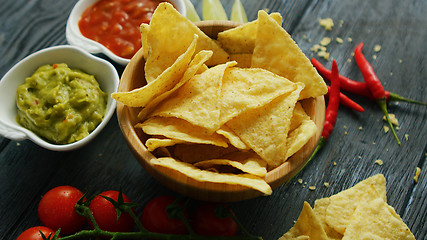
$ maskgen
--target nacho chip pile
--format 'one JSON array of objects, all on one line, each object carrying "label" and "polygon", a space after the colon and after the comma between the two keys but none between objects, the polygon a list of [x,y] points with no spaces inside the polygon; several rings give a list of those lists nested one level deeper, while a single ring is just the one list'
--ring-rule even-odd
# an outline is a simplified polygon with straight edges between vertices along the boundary
[{"label": "nacho chip pile", "polygon": [[378,174],[363,181],[350,188],[328,198],[324,198],[316,200],[313,210],[307,202],[305,202],[301,213],[295,225],[278,240],[299,239],[321,239],[325,240],[334,239],[352,240],[357,239],[402,239],[414,240],[415,238],[409,229],[400,217],[395,211],[393,207],[387,204],[386,199],[386,180],[382,174]]},{"label": "nacho chip pile", "polygon": [[160,157],[150,162],[159,168],[169,168],[197,181],[246,186],[267,195],[273,191],[264,179],[268,171],[280,165],[305,145],[316,132],[317,127],[304,110],[299,101],[306,98],[322,96],[327,92],[325,83],[290,36],[281,26],[281,16],[277,12],[270,15],[261,10],[257,20],[220,33],[217,40],[211,39],[191,22],[181,15],[169,3],[161,3],[154,13],[150,24],[141,24],[142,49],[145,60],[145,76],[147,85],[129,92],[119,92],[111,94],[113,98],[128,106],[142,108],[137,118],[141,121],[135,126],[150,136],[145,143],[148,150],[156,153]]}]

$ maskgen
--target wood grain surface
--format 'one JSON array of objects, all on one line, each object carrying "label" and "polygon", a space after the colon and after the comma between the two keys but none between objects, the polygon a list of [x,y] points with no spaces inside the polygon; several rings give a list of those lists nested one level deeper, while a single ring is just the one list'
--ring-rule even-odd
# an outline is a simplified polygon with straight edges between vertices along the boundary
[{"label": "wood grain surface", "polygon": [[[402,147],[398,146],[390,133],[384,133],[382,115],[379,108],[373,101],[349,93],[345,93],[365,108],[365,112],[358,113],[341,106],[335,130],[327,143],[314,160],[296,177],[304,183],[299,183],[296,179],[276,189],[271,196],[232,203],[233,210],[246,228],[265,239],[277,239],[292,227],[306,201],[313,206],[315,199],[329,196],[345,189],[364,179],[377,173],[382,173],[386,177],[388,203],[396,209],[417,239],[427,239],[427,182],[425,165],[427,149],[427,107],[401,103],[389,103],[389,111],[395,114],[399,121],[398,135],[402,142]],[[308,57],[315,57],[330,68],[331,62],[316,56],[310,49],[325,37],[333,39],[327,47],[330,57],[337,60],[341,74],[358,81],[363,80],[352,56],[353,49],[360,42],[365,42],[364,52],[387,90],[427,103],[426,83],[427,27],[427,0],[389,0],[385,1],[339,0],[310,1],[306,0],[269,0],[263,1],[241,0],[247,12],[249,20],[255,20],[258,9],[266,9],[270,12],[279,11],[284,17],[283,25]],[[129,149],[120,129],[115,115],[106,127],[89,146],[70,152],[54,152],[41,148],[29,141],[16,142],[0,137],[0,239],[14,239],[27,228],[41,224],[37,216],[37,204],[43,194],[57,185],[72,185],[85,191],[94,192],[121,188],[135,202],[143,205],[155,196],[175,193],[162,185],[142,168]],[[67,44],[65,37],[65,27],[68,15],[77,0],[2,0],[0,4],[0,73],[1,77],[15,64],[27,55],[49,46]],[[329,17],[333,18],[335,25],[330,32],[319,26],[318,20]],[[420,167],[422,171],[417,184],[413,179],[416,167]],[[230,13],[233,1],[222,0],[227,13]],[[196,9],[201,14],[201,1],[193,0]],[[376,44],[381,46],[380,52],[373,51]],[[115,64],[120,75],[124,68]],[[374,164],[377,159],[384,161],[383,165]],[[342,44],[336,41],[337,37],[343,39]],[[143,207],[138,207],[137,214],[141,213]],[[315,190],[310,190],[308,186],[316,186]],[[326,181],[330,187],[323,186]]]}]

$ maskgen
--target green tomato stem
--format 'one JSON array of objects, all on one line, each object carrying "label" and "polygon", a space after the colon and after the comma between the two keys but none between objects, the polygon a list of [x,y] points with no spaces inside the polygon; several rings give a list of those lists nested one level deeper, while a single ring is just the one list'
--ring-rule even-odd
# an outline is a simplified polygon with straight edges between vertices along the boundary
[{"label": "green tomato stem", "polygon": [[[138,227],[139,231],[135,232],[115,232],[105,231],[99,228],[99,226],[96,221],[88,206],[81,204],[77,203],[75,207],[77,212],[81,215],[87,218],[93,225],[95,229],[89,230],[82,230],[76,233],[60,238],[60,240],[85,239],[83,238],[107,238],[111,240],[124,239],[146,239],[144,238],[153,239],[180,240],[262,240],[262,238],[260,237],[250,235],[243,227],[240,223],[236,221],[241,228],[243,233],[246,235],[240,236],[205,236],[194,234],[195,233],[191,230],[189,235],[167,234],[150,232],[145,229],[142,224],[136,216],[131,209],[126,209],[126,213],[128,211]],[[191,228],[187,220],[184,220],[190,229]],[[183,214],[178,214],[183,218],[184,218]],[[56,235],[56,237],[59,233],[59,230]]]},{"label": "green tomato stem", "polygon": [[126,211],[128,212],[134,221],[136,225],[140,232],[148,232],[142,225],[142,224],[137,217],[133,211],[130,210]]}]

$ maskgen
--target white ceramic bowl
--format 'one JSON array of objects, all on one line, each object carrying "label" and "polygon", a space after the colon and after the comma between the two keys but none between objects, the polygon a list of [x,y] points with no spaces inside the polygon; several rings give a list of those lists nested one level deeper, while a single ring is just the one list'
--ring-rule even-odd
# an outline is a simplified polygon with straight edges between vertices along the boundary
[{"label": "white ceramic bowl", "polygon": [[[50,150],[59,151],[66,151],[76,149],[86,144],[96,136],[106,125],[115,111],[116,103],[111,97],[111,93],[117,91],[119,80],[118,73],[112,64],[105,60],[87,53],[85,50],[74,46],[65,45],[47,48],[34,53],[28,56],[19,62],[4,75],[0,82],[0,135],[13,140],[19,141],[29,139],[40,146]],[[50,143],[41,138],[31,131],[23,127],[16,122],[17,108],[15,99],[17,87],[25,82],[25,78],[30,77],[36,70],[39,67],[46,64],[53,64],[56,63],[65,63],[71,68],[79,69],[87,73],[95,76],[100,85],[101,89],[109,95],[108,98],[106,113],[103,120],[88,136],[81,140],[70,144],[58,145]]]},{"label": "white ceramic bowl", "polygon": [[[103,45],[82,35],[78,26],[79,21],[81,16],[86,9],[91,6],[99,0],[79,0],[74,7],[71,12],[67,22],[66,31],[66,38],[69,44],[77,46],[82,48],[91,53],[102,53],[106,55],[115,62],[124,66],[129,63],[130,59],[120,57],[116,55]],[[186,16],[186,8],[183,0],[168,0],[176,6],[177,10],[184,16]]]}]

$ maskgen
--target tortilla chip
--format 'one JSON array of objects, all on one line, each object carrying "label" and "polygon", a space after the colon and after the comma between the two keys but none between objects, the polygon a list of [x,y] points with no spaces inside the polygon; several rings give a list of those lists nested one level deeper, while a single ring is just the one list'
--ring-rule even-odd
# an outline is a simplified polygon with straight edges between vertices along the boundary
[{"label": "tortilla chip", "polygon": [[258,29],[252,61],[251,67],[262,68],[270,71],[286,78],[293,82],[301,82],[305,84],[305,87],[301,94],[299,99],[303,99],[311,97],[315,97],[323,95],[327,93],[327,87],[322,77],[320,76],[312,65],[310,61],[304,54],[288,33],[264,11],[258,11]]},{"label": "tortilla chip", "polygon": [[343,240],[374,239],[382,240],[383,239],[415,240],[415,238],[408,227],[396,212],[393,207],[389,206],[383,199],[377,197],[377,199],[360,203],[356,209],[344,233]]},{"label": "tortilla chip", "polygon": [[268,163],[269,167],[274,168],[278,166],[285,161],[287,152],[287,138],[293,111],[300,93],[303,87],[303,84],[297,82],[297,89],[289,94],[282,95],[268,104],[259,108],[244,112],[226,123],[227,126],[231,128],[236,135]]},{"label": "tortilla chip", "polygon": [[238,62],[236,66],[242,68],[249,68],[251,67],[252,55],[252,54],[247,53],[244,53],[240,54],[230,54],[230,60]]},{"label": "tortilla chip", "polygon": [[221,95],[220,109],[221,113],[220,120],[220,125],[222,125],[243,112],[263,106],[280,96],[294,91],[297,87],[294,83],[282,77],[262,69],[245,69],[234,67],[226,70],[223,80]]},{"label": "tortilla chip", "polygon": [[194,163],[208,159],[212,159],[219,158],[224,155],[227,154],[238,151],[236,148],[230,146],[226,148],[208,144],[176,144],[173,149],[173,153],[174,157],[182,161],[189,163]]},{"label": "tortilla chip", "polygon": [[266,195],[270,195],[272,191],[271,187],[262,179],[256,176],[248,174],[234,174],[218,173],[199,169],[188,163],[178,161],[172,158],[166,158],[160,158],[152,159],[151,162],[153,165],[159,168],[165,168],[171,171],[175,174],[179,175],[183,175],[189,178],[199,182],[222,183],[220,184],[238,185],[250,188],[258,191]]},{"label": "tortilla chip", "polygon": [[226,125],[222,125],[221,128],[216,131],[219,134],[223,136],[228,139],[229,143],[235,147],[241,150],[249,150],[250,148]]},{"label": "tortilla chip", "polygon": [[228,62],[228,63],[215,66],[194,77],[188,81],[166,100],[161,103],[151,114],[150,116],[172,117],[183,119],[194,125],[202,127],[207,130],[207,134],[211,134],[220,128],[220,124],[219,120],[220,116],[220,110],[219,105],[222,81],[224,73],[227,68],[237,64],[236,62]]},{"label": "tortilla chip", "polygon": [[147,39],[150,49],[145,67],[145,71],[147,82],[149,82],[156,78],[166,69],[184,52],[192,42],[194,33],[198,36],[196,52],[203,50],[213,50],[213,57],[207,62],[207,66],[211,66],[227,62],[229,59],[229,55],[213,40],[204,33],[201,30],[185,17],[180,14],[170,3],[162,2],[157,7],[150,22],[150,29],[147,36]]},{"label": "tortilla chip", "polygon": [[120,92],[112,93],[112,98],[128,106],[133,107],[144,107],[154,99],[165,92],[173,88],[181,79],[186,71],[189,64],[195,51],[196,47],[197,39],[197,35],[193,35],[193,40],[186,51],[180,56],[176,60],[173,64],[169,67],[157,78],[153,81],[147,81],[149,84],[137,89],[135,89],[129,92]]},{"label": "tortilla chip", "polygon": [[265,177],[267,170],[267,165],[265,161],[261,159],[258,155],[252,152],[235,152],[230,154],[222,156],[220,159],[211,159],[198,162],[194,164],[194,166],[205,170],[212,168],[216,168],[216,166],[231,166],[245,173],[248,173],[257,176],[261,177]]},{"label": "tortilla chip", "polygon": [[326,212],[328,205],[329,207],[330,199],[328,198],[327,198],[316,199],[313,210],[316,215],[321,223],[323,228],[329,239],[334,240],[338,240],[342,239],[343,235],[337,232],[332,228],[328,225],[326,223]]},{"label": "tortilla chip", "polygon": [[173,145],[181,143],[185,143],[185,141],[173,139],[163,138],[156,138],[152,137],[148,139],[147,140],[145,144],[148,150],[152,152],[153,151],[158,148],[163,147],[173,146]]},{"label": "tortilla chip", "polygon": [[212,51],[207,51],[203,50],[196,54],[189,64],[187,69],[183,75],[180,81],[171,89],[162,93],[156,97],[151,101],[142,109],[138,115],[138,119],[143,120],[148,115],[156,108],[158,104],[168,97],[188,81],[198,72],[204,69],[204,64],[212,55]]},{"label": "tortilla chip", "polygon": [[[148,38],[149,25],[145,23],[142,23],[140,26],[141,40],[142,46],[141,48],[143,52],[143,56],[146,61],[147,58],[149,53],[149,49]],[[149,80],[153,80],[155,79],[151,79]]]},{"label": "tortilla chip", "polygon": [[[252,54],[255,46],[256,37],[257,33],[258,25],[258,19],[253,21],[249,22],[237,27],[218,33],[218,40],[221,44],[222,48],[226,50],[229,54],[242,54],[247,53]],[[280,25],[282,24],[282,16],[278,13],[272,13],[270,16]]]},{"label": "tortilla chip", "polygon": [[301,122],[305,119],[307,115],[305,111],[300,102],[297,102],[292,116],[290,127],[290,131],[294,130],[301,125]]},{"label": "tortilla chip", "polygon": [[278,240],[285,240],[294,239],[300,236],[308,236],[310,240],[329,240],[319,220],[308,203],[304,201],[304,205],[300,215],[297,221],[293,227]]},{"label": "tortilla chip", "polygon": [[379,197],[384,201],[386,201],[386,180],[382,174],[378,174],[360,182],[354,186],[330,197],[330,203],[327,208],[326,215],[326,223],[339,233],[344,234],[345,230],[351,219],[354,212],[359,204],[368,201],[373,200]]},{"label": "tortilla chip", "polygon": [[[287,143],[287,151],[286,158],[290,157],[302,148],[311,138],[315,134],[317,130],[317,126],[316,125],[305,112],[301,105],[298,102],[294,110],[292,120],[291,118],[290,130],[288,134]],[[292,129],[293,125],[298,125],[298,127]]]},{"label": "tortilla chip", "polygon": [[210,144],[223,147],[227,147],[228,145],[224,138],[220,135],[215,133],[210,135],[206,134],[205,130],[197,126],[191,124],[182,119],[174,118],[153,117],[146,120],[145,122],[136,124],[135,128],[142,128],[145,134],[152,135],[159,135],[164,136],[168,138],[185,141],[191,143]]}]

